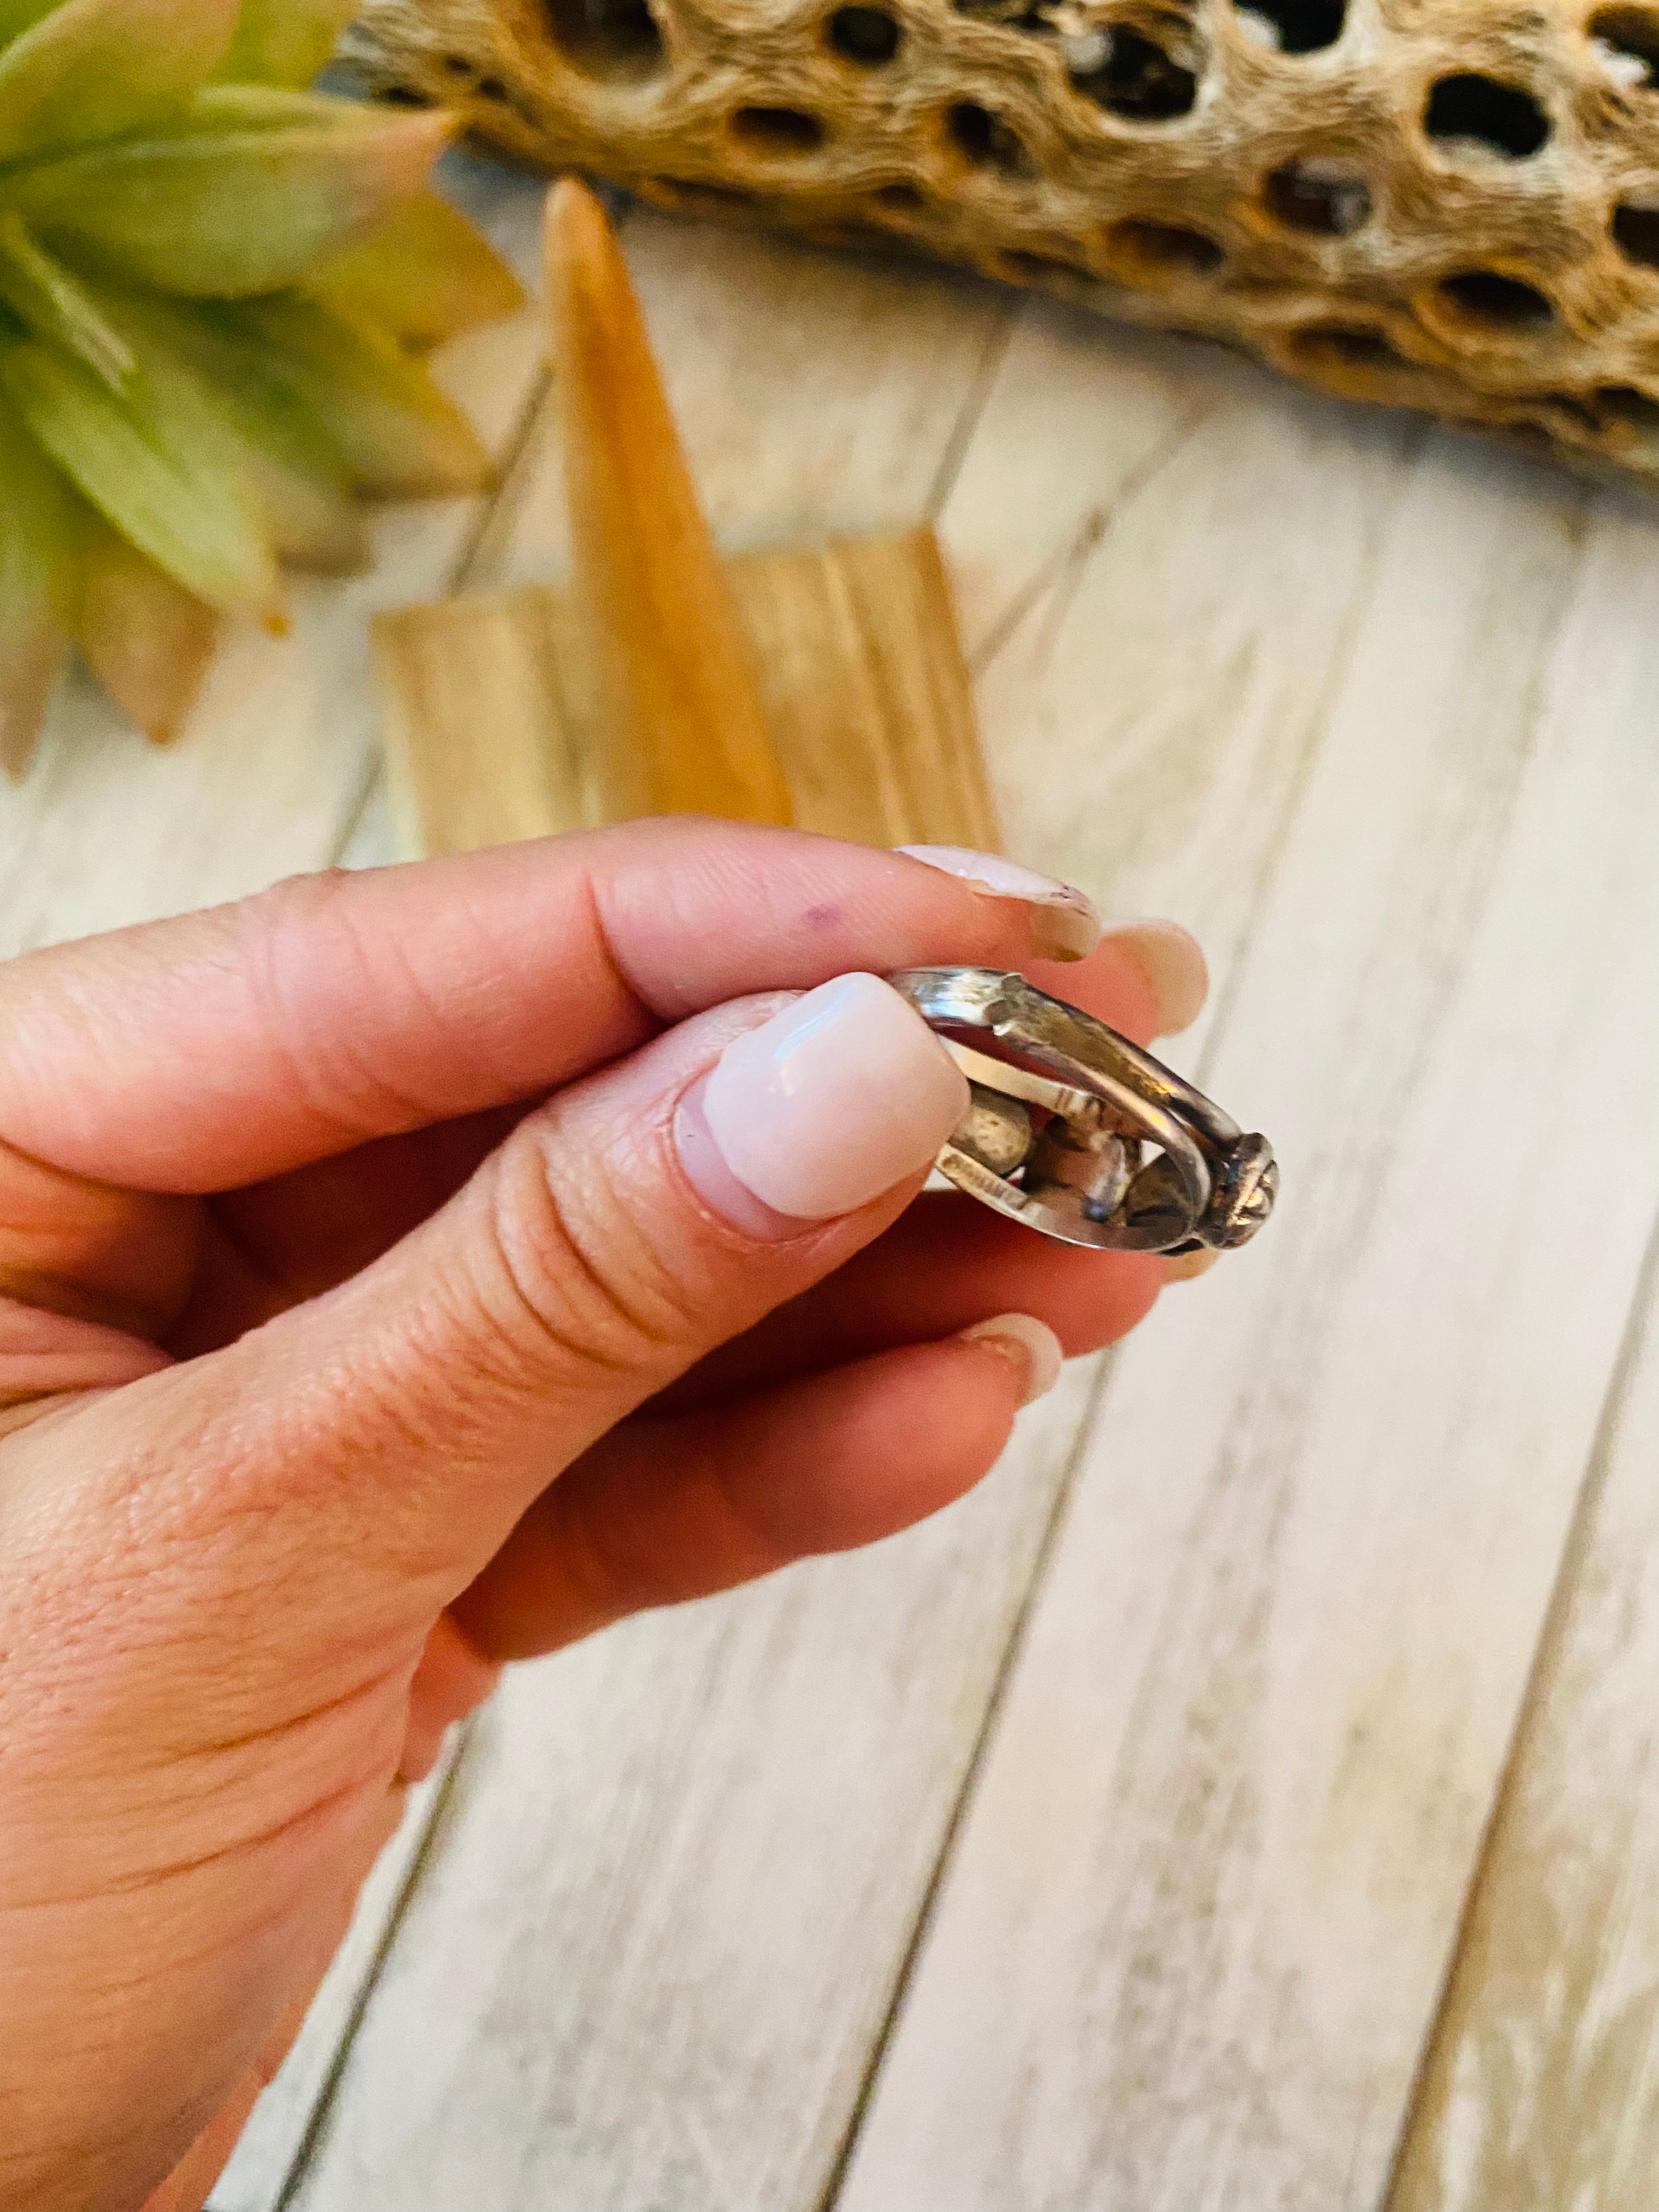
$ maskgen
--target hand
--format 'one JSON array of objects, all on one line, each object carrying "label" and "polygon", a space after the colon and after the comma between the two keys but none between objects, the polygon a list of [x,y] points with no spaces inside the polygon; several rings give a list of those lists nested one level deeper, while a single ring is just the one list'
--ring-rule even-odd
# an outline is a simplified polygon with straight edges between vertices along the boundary
[{"label": "hand", "polygon": [[917,860],[723,823],[659,823],[402,869],[301,879],[235,907],[41,951],[0,968],[0,2208],[107,2212],[199,2206],[341,1936],[359,1884],[449,1723],[483,1698],[503,1662],[906,1524],[952,1500],[994,1462],[1023,1398],[1145,1313],[1164,1278],[1157,1260],[1068,1252],[952,1195],[911,1202],[966,1093],[934,1038],[877,976],[900,966],[956,962],[1021,968],[1141,1038],[1192,1018],[1203,989],[1197,948],[1166,924],[1118,933],[1058,975],[1035,957],[1098,933],[1078,897],[971,855]]}]

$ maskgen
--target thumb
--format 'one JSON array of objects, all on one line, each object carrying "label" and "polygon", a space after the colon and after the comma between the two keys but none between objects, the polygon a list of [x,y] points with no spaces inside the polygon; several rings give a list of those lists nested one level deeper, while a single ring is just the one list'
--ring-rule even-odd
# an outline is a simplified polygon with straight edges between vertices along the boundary
[{"label": "thumb", "polygon": [[[852,974],[793,998],[740,1002],[700,1016],[530,1113],[447,1206],[356,1278],[215,1352],[104,1400],[105,1416],[143,1426],[141,1458],[166,1492],[165,1526],[177,1565],[182,1496],[198,1563],[187,1575],[195,1607],[268,1605],[272,1588],[303,1589],[308,1703],[320,1648],[361,1666],[364,1637],[420,1630],[482,1570],[534,1498],[596,1438],[714,1348],[834,1269],[896,1218],[968,1103],[966,1083],[932,1032],[898,994],[872,975]],[[280,1633],[255,1644],[280,1671],[295,1655]],[[143,1530],[155,1516],[128,1499],[123,1525]]]}]

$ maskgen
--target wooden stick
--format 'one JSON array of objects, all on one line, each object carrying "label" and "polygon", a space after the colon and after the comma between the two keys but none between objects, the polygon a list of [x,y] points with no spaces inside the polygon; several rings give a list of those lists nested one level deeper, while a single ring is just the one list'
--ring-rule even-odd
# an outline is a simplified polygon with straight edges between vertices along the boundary
[{"label": "wooden stick", "polygon": [[750,648],[696,497],[622,256],[598,199],[577,180],[562,179],[548,196],[546,261],[574,552],[573,596],[591,663],[592,692],[610,780],[603,810],[611,819],[647,812],[694,811],[775,823],[792,820],[788,793],[769,735]]}]

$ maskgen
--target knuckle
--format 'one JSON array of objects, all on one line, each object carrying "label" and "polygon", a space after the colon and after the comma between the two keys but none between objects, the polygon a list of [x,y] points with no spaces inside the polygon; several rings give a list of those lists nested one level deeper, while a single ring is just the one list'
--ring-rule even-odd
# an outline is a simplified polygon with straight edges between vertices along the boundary
[{"label": "knuckle", "polygon": [[644,1203],[630,1185],[626,1160],[591,1147],[562,1145],[546,1115],[531,1115],[495,1156],[483,1180],[483,1230],[472,1289],[475,1306],[508,1358],[544,1375],[550,1363],[622,1376],[665,1380],[695,1356],[707,1328],[705,1306],[643,1224]]},{"label": "knuckle", "polygon": [[[433,1105],[395,1080],[363,1046],[362,1009],[412,1003],[436,1018],[428,994],[394,931],[365,935],[352,871],[334,868],[283,880],[235,908],[234,956],[246,978],[254,1019],[280,1079],[319,1121],[349,1143],[429,1119]],[[326,976],[339,1019],[328,1019],[328,1003],[319,1004],[317,977]],[[367,1033],[378,1034],[388,1024],[376,1021]]]}]

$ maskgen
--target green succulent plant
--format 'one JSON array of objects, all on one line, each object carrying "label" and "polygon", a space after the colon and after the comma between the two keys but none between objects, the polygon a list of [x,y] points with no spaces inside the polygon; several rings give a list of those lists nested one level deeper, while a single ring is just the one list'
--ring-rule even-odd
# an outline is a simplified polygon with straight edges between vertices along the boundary
[{"label": "green succulent plant", "polygon": [[351,11],[349,0],[0,0],[0,765],[22,773],[61,665],[73,646],[137,724],[157,739],[172,734],[196,692],[222,618],[246,614],[282,625],[281,562],[343,571],[367,556],[362,496],[431,495],[477,489],[488,477],[488,455],[420,358],[432,343],[520,304],[513,274],[427,181],[452,125],[441,113],[374,109],[307,90]]}]

